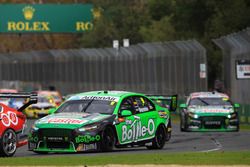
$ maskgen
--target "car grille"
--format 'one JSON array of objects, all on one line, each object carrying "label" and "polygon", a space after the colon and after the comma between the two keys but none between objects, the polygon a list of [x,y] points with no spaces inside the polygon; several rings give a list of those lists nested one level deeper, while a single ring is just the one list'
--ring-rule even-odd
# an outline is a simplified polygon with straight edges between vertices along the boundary
[{"label": "car grille", "polygon": [[54,128],[56,129],[39,129],[39,133],[41,137],[45,137],[43,136],[48,137],[71,137],[72,135],[72,130],[70,129],[58,129]]},{"label": "car grille", "polygon": [[66,149],[70,148],[70,142],[72,138],[72,130],[70,129],[65,129],[51,128],[49,129],[39,129],[39,139],[43,141],[41,147],[45,147],[44,146],[50,149]]},{"label": "car grille", "polygon": [[221,117],[217,116],[219,117],[203,117],[202,120],[204,127],[204,128],[209,129],[216,129],[221,128],[225,126],[225,117]]},{"label": "car grille", "polygon": [[66,149],[70,148],[70,143],[68,142],[47,142],[47,148],[54,149]]}]

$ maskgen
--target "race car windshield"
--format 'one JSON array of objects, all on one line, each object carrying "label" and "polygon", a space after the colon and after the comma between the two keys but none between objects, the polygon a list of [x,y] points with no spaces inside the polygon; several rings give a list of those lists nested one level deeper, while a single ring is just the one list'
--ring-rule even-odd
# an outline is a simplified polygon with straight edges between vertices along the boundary
[{"label": "race car windshield", "polygon": [[56,113],[61,113],[78,112],[94,113],[107,114],[113,114],[113,111],[116,105],[116,102],[112,101],[98,100],[73,100],[66,102],[60,107],[59,107]]},{"label": "race car windshield", "polygon": [[49,99],[48,99],[45,97],[38,97],[38,102],[43,103],[49,103]]},{"label": "race car windshield", "polygon": [[195,105],[193,106],[205,106],[209,105],[218,106],[225,106],[232,105],[230,101],[228,100],[223,99],[225,98],[193,98],[195,99],[191,99],[189,103],[189,106]]}]

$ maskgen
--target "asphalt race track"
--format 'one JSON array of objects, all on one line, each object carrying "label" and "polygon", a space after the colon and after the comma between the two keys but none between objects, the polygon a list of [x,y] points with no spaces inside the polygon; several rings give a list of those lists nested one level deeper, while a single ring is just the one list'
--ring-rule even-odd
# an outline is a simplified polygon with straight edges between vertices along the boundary
[{"label": "asphalt race track", "polygon": [[[61,154],[51,153],[44,155],[37,154],[29,151],[27,151],[27,145],[19,148],[14,156],[17,157],[23,157],[30,156],[28,157],[49,156],[74,155],[82,155],[91,156],[105,154],[117,154],[130,153],[128,154],[134,153],[139,154],[137,153],[168,152],[200,152],[223,151],[237,151],[250,150],[250,131],[230,132],[207,132],[203,133],[197,132],[180,132],[178,124],[174,124],[173,127],[172,137],[170,141],[166,143],[164,149],[160,150],[147,150],[146,147],[121,149],[116,149],[112,152],[106,153],[93,152],[89,153],[83,153],[85,152],[79,153]],[[29,120],[28,125],[29,127],[33,124],[34,120]]]}]

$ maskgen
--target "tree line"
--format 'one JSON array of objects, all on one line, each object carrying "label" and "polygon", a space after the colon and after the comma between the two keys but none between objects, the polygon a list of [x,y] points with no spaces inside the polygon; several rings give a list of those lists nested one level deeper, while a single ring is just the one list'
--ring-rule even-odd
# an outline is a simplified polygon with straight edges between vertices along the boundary
[{"label": "tree line", "polygon": [[211,40],[244,29],[250,25],[250,0],[166,0],[90,0],[85,2],[93,3],[95,7],[99,9],[101,16],[95,19],[95,25],[92,31],[82,35],[79,42],[81,47],[111,47],[113,39],[121,40],[125,38],[129,39],[131,44],[146,42],[154,42],[191,39],[196,39],[203,44],[207,50],[208,62],[209,81],[210,87],[213,83],[213,80],[221,78],[221,63],[222,59],[220,51],[216,47]]}]

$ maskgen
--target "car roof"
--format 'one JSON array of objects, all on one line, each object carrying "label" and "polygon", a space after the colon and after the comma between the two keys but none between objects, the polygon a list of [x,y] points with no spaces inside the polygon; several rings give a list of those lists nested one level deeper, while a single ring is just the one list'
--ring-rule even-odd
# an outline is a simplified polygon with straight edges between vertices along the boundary
[{"label": "car roof", "polygon": [[190,94],[190,98],[203,98],[207,97],[212,98],[219,98],[217,97],[224,98],[229,98],[229,96],[227,94],[218,92],[195,92]]},{"label": "car roof", "polygon": [[133,95],[144,95],[144,94],[132,92],[124,91],[108,90],[110,91],[105,90],[101,90],[99,91],[95,91],[85,92],[73,95],[73,96],[69,98],[69,100],[73,100],[77,99],[78,96],[78,99],[85,96],[101,96],[99,97],[104,96],[114,97],[121,98],[122,96]]}]

